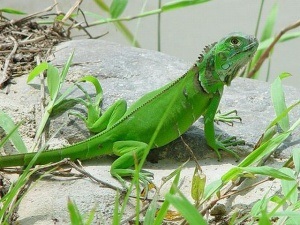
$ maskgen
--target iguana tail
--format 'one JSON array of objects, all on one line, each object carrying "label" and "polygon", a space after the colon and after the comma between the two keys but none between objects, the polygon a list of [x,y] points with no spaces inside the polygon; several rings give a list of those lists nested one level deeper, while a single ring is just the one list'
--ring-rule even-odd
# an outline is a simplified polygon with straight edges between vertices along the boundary
[{"label": "iguana tail", "polygon": [[[58,162],[64,159],[69,159],[73,161],[77,159],[83,160],[95,157],[97,156],[111,154],[111,145],[101,144],[103,145],[97,143],[97,140],[91,139],[92,141],[88,142],[84,141],[62,148],[50,150],[46,150],[40,153],[34,160],[34,165],[42,165],[53,162]],[[17,154],[5,156],[0,156],[0,168],[7,167],[20,166],[24,166],[28,165],[33,158],[37,155],[37,151],[32,153]]]}]

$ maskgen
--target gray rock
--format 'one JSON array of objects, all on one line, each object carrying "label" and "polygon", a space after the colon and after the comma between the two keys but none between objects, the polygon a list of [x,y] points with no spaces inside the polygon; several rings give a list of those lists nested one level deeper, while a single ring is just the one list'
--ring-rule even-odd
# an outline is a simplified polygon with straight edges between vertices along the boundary
[{"label": "gray rock", "polygon": [[[71,52],[75,49],[75,56],[67,78],[69,82],[77,80],[81,76],[90,74],[99,77],[104,93],[104,108],[121,98],[125,99],[130,105],[142,95],[163,85],[175,79],[184,73],[193,64],[184,62],[173,57],[157,52],[129,47],[125,47],[114,43],[98,40],[76,40],[60,44],[56,49],[52,63],[57,66],[63,66]],[[77,203],[82,213],[88,212],[97,202],[98,216],[95,220],[95,224],[105,220],[108,225],[112,216],[114,193],[109,189],[100,187],[87,179],[67,179],[61,178],[55,181],[49,179],[38,181],[21,202],[18,213],[20,224],[53,224],[54,219],[59,224],[69,224],[69,218],[67,210],[67,197],[71,197]],[[243,121],[230,126],[223,124],[216,125],[218,134],[235,136],[246,141],[246,146],[233,147],[241,155],[245,155],[251,151],[252,147],[259,138],[268,124],[275,116],[270,98],[270,87],[268,83],[241,78],[237,78],[232,82],[232,86],[226,89],[220,107],[222,113],[236,108]],[[39,82],[37,81],[29,86],[25,82],[25,77],[15,78],[16,84],[11,86],[11,91],[9,95],[0,94],[0,107],[13,117],[16,121],[25,120],[25,124],[21,130],[22,135],[26,141],[27,147],[31,145],[36,125],[40,119],[39,104]],[[183,137],[185,141],[195,153],[206,174],[210,174],[207,179],[208,183],[217,179],[235,163],[231,157],[224,157],[223,162],[217,162],[215,153],[208,148],[203,136],[203,124],[200,118]],[[155,161],[159,158],[163,159],[156,164],[146,163],[145,167],[154,173],[156,183],[163,176],[174,170],[181,161],[185,161],[190,155],[180,138],[161,149],[151,151],[152,155],[151,161]],[[86,170],[97,177],[119,185],[116,181],[110,177],[109,170],[112,160],[111,158],[90,160],[84,163]],[[73,143],[83,139],[89,135],[81,121],[76,120],[72,125],[63,128],[58,136],[59,140]],[[283,145],[281,157],[287,158],[298,139],[299,130]],[[300,91],[290,87],[285,87],[287,103],[289,105],[300,97]],[[53,120],[50,129],[52,133],[69,120],[66,114]],[[188,163],[185,174],[190,181],[194,168],[193,163]],[[298,109],[291,113],[290,118],[292,122],[299,118],[300,113]],[[189,196],[190,183],[183,188],[184,193]],[[95,91],[85,84],[85,86],[91,94]],[[75,92],[72,96],[81,96],[82,92]],[[130,208],[125,212],[129,214],[135,210]],[[257,192],[252,195],[257,197]]]}]

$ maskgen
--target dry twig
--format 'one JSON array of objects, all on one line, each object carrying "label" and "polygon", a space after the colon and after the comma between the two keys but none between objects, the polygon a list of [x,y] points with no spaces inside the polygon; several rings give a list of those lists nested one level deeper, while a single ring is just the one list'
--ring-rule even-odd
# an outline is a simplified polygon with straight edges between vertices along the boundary
[{"label": "dry twig", "polygon": [[0,88],[2,88],[4,84],[10,77],[7,72],[9,64],[13,55],[14,55],[17,50],[18,46],[18,44],[15,38],[11,36],[9,37],[13,42],[14,46],[13,49],[6,59],[5,62],[4,67],[2,73],[2,78],[0,82]]},{"label": "dry twig", "polygon": [[285,33],[300,26],[300,20],[299,20],[293,24],[290,25],[285,28],[278,33],[280,34],[278,34],[270,45],[264,52],[261,56],[258,61],[254,67],[249,73],[249,74],[246,76],[250,78],[254,76],[255,73],[259,70],[263,63],[268,57],[271,51],[274,47],[275,45]]}]

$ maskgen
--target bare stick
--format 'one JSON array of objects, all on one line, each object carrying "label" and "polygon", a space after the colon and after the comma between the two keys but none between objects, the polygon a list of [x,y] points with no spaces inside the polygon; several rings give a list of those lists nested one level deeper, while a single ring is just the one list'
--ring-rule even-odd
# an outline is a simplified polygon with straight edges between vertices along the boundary
[{"label": "bare stick", "polygon": [[13,25],[16,24],[20,24],[24,23],[33,19],[40,14],[50,11],[54,8],[56,4],[53,5],[39,12],[34,13],[27,16],[18,20],[14,20],[9,23]]},{"label": "bare stick", "polygon": [[67,19],[69,19],[73,12],[79,7],[83,0],[77,0],[75,3],[64,16],[62,20],[63,24]]},{"label": "bare stick", "polygon": [[[44,35],[31,39],[18,42],[18,46],[21,46],[34,43],[34,42],[38,42],[43,40],[47,37]],[[0,49],[8,48],[9,47],[10,47],[14,45],[11,43],[6,43],[8,44],[4,44],[0,45]]]},{"label": "bare stick", "polygon": [[275,45],[279,40],[282,36],[283,35],[287,32],[300,26],[300,20],[299,20],[293,24],[288,26],[279,32],[279,34],[278,34],[270,45],[264,52],[261,56],[258,61],[254,67],[249,73],[249,74],[246,76],[250,78],[254,76],[254,75],[260,68],[263,63],[268,57],[270,52],[274,47]]},{"label": "bare stick", "polygon": [[65,162],[68,164],[73,168],[82,174],[94,181],[110,188],[118,191],[122,193],[124,192],[124,190],[111,184],[104,181],[98,179],[93,176],[82,168],[72,161],[69,160]]},{"label": "bare stick", "polygon": [[12,57],[15,53],[18,47],[18,44],[15,38],[11,36],[8,37],[13,41],[14,45],[13,49],[6,59],[5,61],[4,68],[2,74],[2,78],[0,82],[0,88],[2,88],[4,83],[11,77],[7,74],[8,66]]},{"label": "bare stick", "polygon": [[[46,99],[45,92],[45,83],[44,74],[43,72],[38,76],[40,76],[41,90],[40,88],[41,94],[40,104],[41,110],[41,115],[43,115],[45,111],[45,103]],[[45,145],[46,141],[46,136],[45,129],[43,133],[42,132],[41,141],[41,145]],[[38,66],[41,62],[40,57],[38,54],[36,60],[37,60],[37,64]]]}]

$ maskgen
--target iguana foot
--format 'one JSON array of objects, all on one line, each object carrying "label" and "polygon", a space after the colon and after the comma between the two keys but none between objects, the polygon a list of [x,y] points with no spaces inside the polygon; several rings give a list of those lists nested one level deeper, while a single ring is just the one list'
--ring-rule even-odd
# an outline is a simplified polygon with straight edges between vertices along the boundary
[{"label": "iguana foot", "polygon": [[222,135],[218,135],[220,136],[217,136],[217,141],[221,143],[222,143],[223,146],[226,147],[230,146],[245,145],[245,141],[243,140],[238,140],[235,136],[231,136],[223,139],[222,138],[221,139]]},{"label": "iguana foot", "polygon": [[230,154],[234,156],[236,158],[237,162],[240,158],[238,154],[232,150],[227,147],[230,146],[242,145],[246,143],[242,140],[237,140],[236,137],[231,137],[223,139],[221,139],[221,135],[216,138],[216,144],[215,148],[212,148],[216,151],[219,161],[221,158],[221,154],[220,156],[219,150],[221,150],[225,151]]},{"label": "iguana foot", "polygon": [[222,150],[234,156],[237,162],[238,161],[239,161],[240,158],[239,155],[232,150],[224,146],[221,142],[217,142],[216,145],[217,145],[217,149],[218,150],[214,149],[216,151],[218,158],[219,162],[221,159],[221,154],[220,156],[219,150]]},{"label": "iguana foot", "polygon": [[215,115],[214,120],[217,123],[222,122],[227,124],[233,126],[233,122],[240,122],[242,121],[241,117],[237,115],[237,110],[233,110],[225,113],[221,113],[221,112],[219,109]]},{"label": "iguana foot", "polygon": [[139,174],[139,179],[143,187],[147,187],[151,182],[152,184],[153,177],[154,179],[154,174],[150,172],[145,170],[141,170],[141,172]]}]

